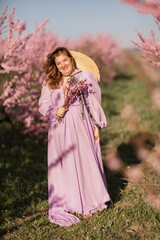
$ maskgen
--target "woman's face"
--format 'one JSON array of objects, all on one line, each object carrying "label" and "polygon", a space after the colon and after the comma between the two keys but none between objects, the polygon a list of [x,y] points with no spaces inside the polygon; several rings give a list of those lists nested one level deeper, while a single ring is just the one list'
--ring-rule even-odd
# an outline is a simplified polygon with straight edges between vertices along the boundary
[{"label": "woman's face", "polygon": [[61,54],[56,57],[55,58],[55,62],[58,69],[62,74],[64,76],[68,76],[72,74],[74,70],[73,61],[71,58],[66,55],[62,53],[63,54]]}]

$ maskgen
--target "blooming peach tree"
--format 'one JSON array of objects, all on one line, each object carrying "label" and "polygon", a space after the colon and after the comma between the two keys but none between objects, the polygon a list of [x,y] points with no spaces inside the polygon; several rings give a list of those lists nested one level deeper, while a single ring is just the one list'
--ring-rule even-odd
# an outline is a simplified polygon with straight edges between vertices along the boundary
[{"label": "blooming peach tree", "polygon": [[72,43],[72,48],[76,50],[84,53],[91,57],[96,63],[100,69],[101,75],[101,80],[104,82],[110,82],[117,73],[116,70],[116,63],[121,53],[121,52],[120,48],[115,39],[108,35],[102,34],[98,34],[95,39],[92,35],[87,35],[83,37]]},{"label": "blooming peach tree", "polygon": [[[49,20],[45,20],[40,27],[36,26],[34,31],[30,34],[24,34],[26,27],[26,22],[20,23],[19,20],[15,21],[14,22],[15,8],[12,9],[12,13],[9,17],[9,24],[4,25],[7,18],[6,13],[8,8],[7,6],[4,10],[0,19],[0,42],[2,47],[0,53],[0,65],[1,83],[1,87],[3,84],[3,91],[0,97],[0,99],[3,103],[5,111],[12,120],[14,117],[24,124],[24,133],[33,133],[37,135],[43,132],[47,132],[47,121],[44,121],[44,118],[39,114],[38,109],[38,98],[40,97],[41,85],[45,78],[44,73],[42,69],[43,62],[45,61],[47,54],[53,50],[59,45],[66,45],[65,41],[60,41],[58,35],[53,36],[50,32],[45,32],[45,26]],[[8,33],[8,37],[3,37],[4,33]],[[8,80],[4,77],[8,75]]]},{"label": "blooming peach tree", "polygon": [[[116,43],[115,40],[108,36],[102,35],[98,35],[96,39],[90,38],[81,39],[77,41],[70,43],[67,41],[61,40],[58,35],[54,35],[45,31],[45,27],[49,19],[45,20],[40,27],[36,26],[34,31],[29,34],[25,34],[26,22],[19,23],[21,22],[18,20],[14,21],[15,12],[15,8],[12,9],[12,12],[7,19],[8,6],[7,8],[6,6],[0,18],[0,42],[1,46],[0,57],[0,72],[1,80],[0,84],[2,89],[0,99],[3,104],[4,111],[11,120],[16,119],[24,124],[24,133],[32,133],[35,135],[39,136],[43,133],[47,132],[47,121],[39,114],[38,107],[38,100],[40,96],[42,83],[45,79],[45,75],[43,71],[42,67],[47,55],[57,47],[62,46],[75,50],[81,50],[87,54],[96,61],[101,71],[101,75],[107,76],[104,80],[108,81],[112,79],[115,74],[114,64],[120,53],[120,49]],[[85,50],[86,46],[90,46]]]},{"label": "blooming peach tree", "polygon": [[[139,38],[141,41],[141,43],[139,44],[132,41],[134,45],[140,49],[142,53],[144,59],[153,66],[155,66],[159,67],[160,65],[160,37],[155,35],[155,33],[152,29],[151,31],[150,29],[151,37],[150,39],[145,38],[141,33],[137,31],[137,34]],[[158,0],[142,0],[144,1],[136,0],[121,0],[121,1],[130,5],[134,7],[138,10],[139,13],[144,14],[151,14],[153,17],[156,24],[160,32],[160,1]]]}]

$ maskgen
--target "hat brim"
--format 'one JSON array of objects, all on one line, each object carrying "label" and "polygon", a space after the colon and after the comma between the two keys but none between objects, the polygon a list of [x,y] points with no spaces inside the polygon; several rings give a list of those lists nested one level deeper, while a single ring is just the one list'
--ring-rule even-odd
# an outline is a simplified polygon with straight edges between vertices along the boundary
[{"label": "hat brim", "polygon": [[80,52],[74,51],[70,51],[70,52],[74,59],[76,63],[77,68],[81,71],[83,72],[88,71],[92,73],[97,79],[100,83],[100,75],[99,70],[96,64],[91,58],[84,54]]}]

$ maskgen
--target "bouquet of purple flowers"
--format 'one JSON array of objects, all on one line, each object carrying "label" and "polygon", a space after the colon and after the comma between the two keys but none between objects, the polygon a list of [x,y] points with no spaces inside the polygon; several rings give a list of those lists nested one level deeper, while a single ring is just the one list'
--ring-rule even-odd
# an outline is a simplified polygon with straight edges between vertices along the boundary
[{"label": "bouquet of purple flowers", "polygon": [[[65,100],[65,101],[62,107],[66,109],[66,111],[69,106],[75,99],[76,98],[81,95],[84,89],[84,88],[88,88],[88,83],[87,85],[86,80],[82,80],[78,81],[75,85],[71,85],[70,82],[70,80],[68,80],[66,86],[66,90],[67,94]],[[58,122],[61,118],[62,117],[57,117]]]}]

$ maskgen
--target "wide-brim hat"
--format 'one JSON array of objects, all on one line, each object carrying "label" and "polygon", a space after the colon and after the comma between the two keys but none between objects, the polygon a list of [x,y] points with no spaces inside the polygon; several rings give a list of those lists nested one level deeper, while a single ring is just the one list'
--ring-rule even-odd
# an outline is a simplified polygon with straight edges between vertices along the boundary
[{"label": "wide-brim hat", "polygon": [[70,52],[74,59],[76,63],[76,65],[79,70],[83,72],[88,71],[92,73],[97,79],[99,82],[100,80],[100,75],[99,70],[96,64],[91,58],[84,54],[80,52],[74,51],[70,51]]}]

